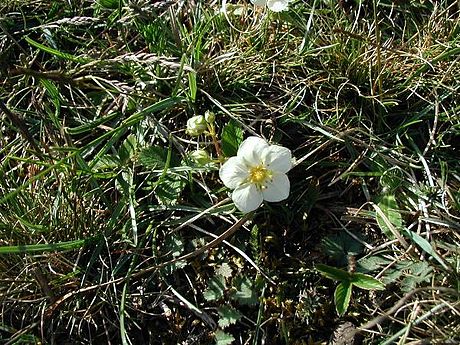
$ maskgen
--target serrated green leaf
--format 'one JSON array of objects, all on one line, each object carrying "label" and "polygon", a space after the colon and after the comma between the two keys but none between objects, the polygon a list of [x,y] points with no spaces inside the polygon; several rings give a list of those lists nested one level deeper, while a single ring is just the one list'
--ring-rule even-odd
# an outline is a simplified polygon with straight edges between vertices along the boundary
[{"label": "serrated green leaf", "polygon": [[401,289],[404,292],[408,292],[412,290],[417,287],[420,283],[425,282],[430,282],[433,272],[433,268],[425,261],[408,261],[403,265],[397,265],[396,269],[400,270],[402,276],[404,275],[400,283]]},{"label": "serrated green leaf", "polygon": [[418,261],[414,262],[410,269],[412,275],[422,276],[423,275],[427,275],[433,271],[433,268],[425,261]]},{"label": "serrated green leaf", "polygon": [[208,287],[203,293],[203,297],[208,301],[218,300],[219,299],[223,297],[226,286],[225,278],[223,276],[219,275],[214,275],[216,276],[211,277],[208,282]]},{"label": "serrated green leaf", "polygon": [[151,146],[141,150],[139,157],[139,162],[145,167],[149,169],[160,169],[164,168],[167,158],[168,151],[166,148],[158,146]]},{"label": "serrated green leaf", "polygon": [[243,132],[242,130],[235,121],[231,121],[226,125],[225,125],[222,131],[222,150],[225,156],[229,157],[237,155],[238,148],[243,140]]},{"label": "serrated green leaf", "polygon": [[405,272],[401,270],[396,268],[397,269],[390,269],[386,270],[384,274],[381,279],[384,284],[390,284],[396,282],[399,278],[399,277]]},{"label": "serrated green leaf", "polygon": [[218,323],[219,327],[223,329],[230,325],[235,323],[241,319],[241,315],[238,310],[228,306],[222,306],[218,308],[218,313],[220,317]]},{"label": "serrated green leaf", "polygon": [[[169,149],[165,147],[157,146],[151,146],[142,149],[139,154],[139,163],[148,169],[156,170],[160,170],[165,168],[168,160]],[[167,168],[176,167],[180,165],[180,160],[177,154],[176,155],[172,150],[170,158]]]},{"label": "serrated green leaf", "polygon": [[232,344],[235,339],[233,336],[219,329],[215,332],[215,337],[216,345],[228,345]]},{"label": "serrated green leaf", "polygon": [[317,264],[315,267],[317,271],[318,271],[324,276],[327,278],[337,281],[350,281],[351,279],[350,275],[347,271],[326,265],[322,264]]},{"label": "serrated green leaf", "polygon": [[254,292],[253,284],[252,280],[245,276],[239,276],[232,280],[233,286],[236,290],[232,296],[232,298],[242,304],[248,305],[252,305],[257,303],[257,296],[255,290]]},{"label": "serrated green leaf", "polygon": [[182,191],[185,187],[185,180],[181,176],[174,174],[167,174],[163,176],[160,182],[155,189],[155,194],[159,202],[164,205],[175,205]]},{"label": "serrated green leaf", "polygon": [[385,285],[383,283],[376,279],[371,276],[361,273],[354,273],[353,275],[352,273],[352,278],[351,283],[356,286],[363,289],[370,290],[383,290],[385,289]]},{"label": "serrated green leaf", "polygon": [[342,281],[337,287],[334,294],[334,299],[337,312],[339,316],[342,316],[347,311],[350,301],[352,289],[352,285],[350,282],[346,281]]},{"label": "serrated green leaf", "polygon": [[380,197],[377,205],[383,213],[383,217],[378,211],[376,214],[376,220],[380,228],[385,235],[390,239],[396,238],[390,228],[389,224],[385,221],[384,217],[397,229],[402,229],[402,219],[396,199],[394,195],[390,194],[385,194]]},{"label": "serrated green leaf", "polygon": [[378,269],[389,264],[392,261],[390,260],[380,256],[370,256],[372,257],[367,257],[359,259],[357,263],[357,270],[362,273],[365,273],[373,271]]}]

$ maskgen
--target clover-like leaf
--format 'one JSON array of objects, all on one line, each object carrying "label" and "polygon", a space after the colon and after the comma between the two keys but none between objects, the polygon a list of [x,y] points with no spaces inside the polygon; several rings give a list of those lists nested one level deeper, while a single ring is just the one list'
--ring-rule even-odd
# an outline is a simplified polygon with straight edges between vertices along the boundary
[{"label": "clover-like leaf", "polygon": [[167,149],[163,147],[157,146],[152,146],[144,148],[140,153],[139,158],[140,163],[145,167],[149,169],[162,169],[165,165],[167,158]]},{"label": "clover-like leaf", "polygon": [[227,333],[220,329],[217,329],[215,333],[215,337],[216,345],[228,345],[232,344],[235,339],[232,335]]},{"label": "clover-like leaf", "polygon": [[218,300],[219,299],[223,297],[226,286],[225,278],[220,275],[216,275],[209,279],[208,283],[208,287],[203,293],[203,297],[208,301]]},{"label": "clover-like leaf", "polygon": [[228,326],[235,323],[241,319],[241,315],[238,310],[228,306],[222,306],[218,308],[219,319],[218,324],[222,329],[227,327]]},{"label": "clover-like leaf", "polygon": [[248,277],[244,276],[239,276],[234,278],[232,284],[236,290],[232,296],[237,301],[242,304],[248,305],[252,305],[257,303],[257,296],[255,291],[253,287],[253,283]]}]

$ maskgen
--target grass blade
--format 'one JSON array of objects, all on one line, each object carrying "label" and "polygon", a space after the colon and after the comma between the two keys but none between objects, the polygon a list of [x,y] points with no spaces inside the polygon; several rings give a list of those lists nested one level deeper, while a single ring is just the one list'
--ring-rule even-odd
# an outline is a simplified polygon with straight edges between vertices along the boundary
[{"label": "grass blade", "polygon": [[91,59],[87,58],[85,58],[77,57],[71,54],[62,52],[53,48],[44,45],[40,43],[35,41],[29,37],[25,37],[25,40],[31,45],[47,53],[65,60],[72,61],[74,62],[83,64],[92,61]]},{"label": "grass blade", "polygon": [[0,254],[18,254],[29,253],[44,252],[65,251],[77,249],[81,248],[95,241],[98,237],[93,237],[81,240],[77,240],[47,244],[24,245],[10,246],[0,246]]}]

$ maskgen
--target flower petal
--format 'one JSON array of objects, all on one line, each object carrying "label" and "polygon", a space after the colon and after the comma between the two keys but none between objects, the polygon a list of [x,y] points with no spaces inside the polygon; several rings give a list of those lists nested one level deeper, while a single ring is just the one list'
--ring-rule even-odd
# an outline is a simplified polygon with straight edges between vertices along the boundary
[{"label": "flower petal", "polygon": [[292,155],[290,150],[284,147],[277,145],[271,145],[263,151],[262,156],[264,163],[268,170],[281,173],[287,173],[292,167]]},{"label": "flower petal", "polygon": [[275,12],[279,12],[284,11],[288,9],[288,5],[289,1],[287,0],[268,0],[267,3],[268,8],[272,11]]},{"label": "flower petal", "polygon": [[235,205],[241,212],[246,213],[253,211],[259,207],[263,200],[262,193],[257,189],[255,185],[251,184],[247,184],[240,186],[235,189],[232,194],[232,200],[234,201]]},{"label": "flower petal", "polygon": [[281,201],[285,199],[289,196],[290,186],[290,182],[286,174],[275,174],[272,180],[267,184],[265,189],[262,191],[264,200],[272,202],[276,202]]},{"label": "flower petal", "polygon": [[237,156],[243,158],[246,164],[250,166],[256,166],[262,163],[262,155],[263,151],[269,147],[269,145],[265,140],[255,136],[251,136],[244,140],[238,149]]},{"label": "flower petal", "polygon": [[242,161],[242,159],[236,156],[234,156],[227,160],[221,167],[219,171],[219,175],[225,186],[231,189],[234,189],[238,187],[242,184],[248,179],[249,171]]}]

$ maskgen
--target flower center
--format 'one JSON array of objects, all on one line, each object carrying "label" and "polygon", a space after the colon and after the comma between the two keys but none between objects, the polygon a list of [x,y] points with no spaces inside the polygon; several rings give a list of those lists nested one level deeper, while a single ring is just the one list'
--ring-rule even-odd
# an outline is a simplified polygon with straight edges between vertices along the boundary
[{"label": "flower center", "polygon": [[267,170],[263,165],[259,165],[250,169],[249,176],[249,181],[252,183],[259,185],[269,178],[271,174],[269,170]]}]

